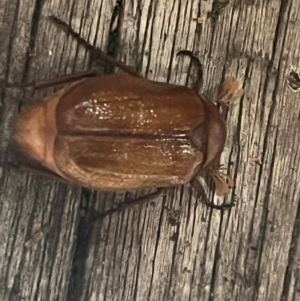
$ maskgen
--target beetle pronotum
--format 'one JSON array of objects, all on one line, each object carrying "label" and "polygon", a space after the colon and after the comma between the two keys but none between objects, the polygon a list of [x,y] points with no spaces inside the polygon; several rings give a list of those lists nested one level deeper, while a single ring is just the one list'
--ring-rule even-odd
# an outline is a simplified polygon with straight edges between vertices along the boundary
[{"label": "beetle pronotum", "polygon": [[[156,197],[167,187],[190,182],[196,189],[204,191],[196,176],[206,172],[212,174],[217,183],[228,186],[218,173],[219,161],[226,141],[226,130],[225,123],[217,108],[213,103],[198,95],[198,91],[202,81],[202,67],[200,62],[190,51],[182,51],[178,54],[189,55],[198,66],[198,77],[194,89],[186,87],[150,81],[142,77],[126,65],[109,57],[104,53],[84,40],[65,23],[55,17],[50,17],[53,21],[76,38],[81,43],[103,60],[123,70],[127,75],[99,75],[89,72],[71,75],[58,79],[30,84],[37,88],[54,85],[60,83],[73,82],[68,86],[33,106],[17,118],[14,128],[13,138],[27,155],[39,162],[49,170],[49,175],[54,173],[60,179],[98,190],[130,190],[142,188],[159,187],[157,191],[151,194],[137,199],[136,202]],[[217,206],[206,201],[211,207],[219,209],[231,206],[227,205]],[[30,172],[33,168],[24,168]]]}]

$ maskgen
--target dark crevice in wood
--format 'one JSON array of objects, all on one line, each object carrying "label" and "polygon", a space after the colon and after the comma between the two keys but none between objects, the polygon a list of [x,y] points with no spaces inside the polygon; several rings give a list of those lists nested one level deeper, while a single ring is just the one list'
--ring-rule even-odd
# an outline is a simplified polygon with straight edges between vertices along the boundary
[{"label": "dark crevice in wood", "polygon": [[[240,257],[243,253],[245,250],[244,244],[245,238],[242,236],[241,235],[238,239],[236,254],[233,266],[238,267],[239,265],[241,266],[240,270],[246,271],[247,267],[246,265],[246,261],[245,260],[242,264],[238,263],[240,262]],[[234,277],[234,279],[243,277],[244,278],[244,282],[245,284],[247,280],[246,277],[246,273],[243,274],[245,275],[238,275],[239,270],[236,274],[237,277]],[[236,227],[238,230],[236,231],[239,231],[239,229],[242,229],[242,223],[241,219],[238,219]]]},{"label": "dark crevice in wood", "polygon": [[[124,246],[126,243],[127,238],[126,235],[128,227],[127,226],[127,222],[124,227],[124,220],[127,221],[127,219],[124,219],[124,215],[122,214],[118,217],[117,224],[117,232],[115,233],[119,234],[114,239],[114,245],[112,251],[113,256],[112,256],[110,260],[110,264],[107,276],[107,280],[108,284],[106,292],[108,297],[112,293],[117,281],[118,281],[121,273],[121,266],[117,266],[120,261],[118,257],[118,248],[122,248],[122,261],[126,262],[129,258],[124,259]],[[118,236],[121,237],[121,239],[117,240]],[[105,300],[109,301],[109,298],[105,299]],[[120,283],[118,283],[118,286],[120,286]]]},{"label": "dark crevice in wood", "polygon": [[[96,26],[96,32],[94,38],[92,42],[92,46],[93,44],[96,48],[97,40],[97,34],[100,30],[99,25],[100,27],[101,15],[100,13],[98,16],[97,22],[95,28]],[[99,9],[99,11],[102,11],[103,2],[101,2]],[[100,44],[103,45],[102,40]]]},{"label": "dark crevice in wood", "polygon": [[21,282],[21,272],[20,272],[22,267],[21,266],[19,270],[14,276],[14,282],[10,290],[8,297],[8,301],[20,301],[20,296],[22,296],[21,287],[20,288]]},{"label": "dark crevice in wood", "polygon": [[[166,38],[165,30],[164,32],[165,26],[166,20],[166,11],[164,10],[162,14],[162,11],[159,15],[162,21],[160,30],[159,35],[159,39],[161,42],[162,47],[164,50]],[[162,53],[160,53],[160,49],[158,47],[156,54],[155,52],[156,59],[155,70],[155,74],[158,74],[162,68]],[[154,16],[157,17],[157,14]],[[157,34],[158,36],[158,33]]]},{"label": "dark crevice in wood", "polygon": [[[201,256],[195,256],[194,259],[193,263],[193,267],[194,267],[191,272],[192,273],[191,278],[191,285],[193,285],[199,276],[195,271],[199,270],[198,269],[197,264],[198,258]],[[195,204],[194,209],[193,215],[192,213],[193,223],[191,237],[194,237],[195,233],[195,228],[197,213],[198,202],[196,200]],[[199,254],[199,244],[196,248],[195,253],[198,254]],[[190,193],[189,203],[190,202],[193,200],[192,193]],[[186,301],[190,301],[192,297],[190,293],[189,300]],[[202,220],[202,217],[201,218]]]},{"label": "dark crevice in wood", "polygon": [[[9,301],[16,300],[21,294],[21,289],[20,285],[21,281],[21,271],[23,270],[25,261],[25,255],[24,248],[23,246],[21,253],[20,259],[20,263],[17,270],[15,274],[14,281],[9,292]],[[11,251],[15,250],[14,249],[13,246],[16,246],[17,232],[20,226],[19,222],[21,221],[20,217],[23,208],[24,202],[19,202],[22,204],[19,204],[18,210],[14,210],[14,216],[12,220],[13,221],[9,231],[14,230],[14,233],[11,233],[13,237],[9,246]],[[7,247],[5,251],[6,255],[6,258],[8,258],[7,265],[6,264],[8,272],[9,271],[11,266],[12,258],[13,254],[8,255],[7,252]],[[4,283],[9,283],[8,277],[10,273],[7,273],[5,279]],[[18,187],[18,191],[19,190],[17,194],[18,196],[22,195],[21,193],[22,189]],[[30,217],[29,220],[31,220]]]},{"label": "dark crevice in wood", "polygon": [[30,67],[32,64],[32,54],[34,50],[39,28],[39,24],[42,12],[42,9],[45,2],[45,0],[36,0],[31,22],[31,26],[29,38],[29,43],[26,55],[23,72],[22,81],[23,83],[27,80]]},{"label": "dark crevice in wood", "polygon": [[[46,256],[48,252],[51,253],[51,248],[55,250],[56,250],[57,244],[59,242],[55,241],[57,242],[53,245],[51,245],[50,252],[45,248],[41,248],[40,261],[42,263],[46,263],[41,265],[39,269],[37,269],[38,273],[37,287],[35,293],[33,301],[38,301],[39,297],[41,294],[41,290],[42,290],[41,286],[43,277],[43,272],[45,268],[46,273],[47,271],[51,276],[51,271],[53,271],[53,264],[55,260],[55,255],[50,258],[53,259],[49,262],[47,262]],[[48,292],[49,291],[51,290],[50,285],[50,283],[48,283],[47,288]],[[39,194],[37,194],[36,197],[36,202],[38,203],[39,198]],[[34,220],[34,216],[29,220]],[[60,228],[59,224],[58,226],[58,230]],[[42,229],[39,230],[42,231]],[[51,277],[52,276],[48,277],[51,278]],[[34,209],[33,212],[34,214]],[[46,241],[47,243],[47,238]]]},{"label": "dark crevice in wood", "polygon": [[[112,14],[110,25],[110,29],[108,39],[107,50],[107,54],[115,59],[117,59],[118,54],[120,46],[120,39],[121,21],[121,17],[123,9],[121,1],[117,1]],[[114,73],[115,68],[116,67],[110,64],[105,64],[104,73],[107,74]],[[117,19],[117,24],[116,28],[112,29],[113,24],[116,22]]]},{"label": "dark crevice in wood", "polygon": [[[293,229],[292,239],[291,240],[291,244],[289,252],[287,265],[284,279],[282,295],[281,296],[281,301],[292,300],[296,300],[294,299],[288,299],[290,291],[293,286],[297,287],[293,282],[292,284],[293,273],[297,270],[299,269],[299,260],[297,257],[298,252],[299,254],[300,238],[300,203],[298,199],[298,206],[297,213]],[[298,283],[299,279],[297,279]]]},{"label": "dark crevice in wood", "polygon": [[[126,263],[123,283],[122,300],[125,300],[125,297],[128,292],[127,288],[130,286],[130,283],[127,283],[127,281],[132,281],[131,277],[128,277],[129,259],[131,252],[133,249],[133,244],[134,246],[133,239],[134,231],[130,232],[129,229],[133,229],[132,225],[134,221],[134,218],[129,218],[125,219],[123,213],[122,215],[122,223],[126,222],[124,229],[124,234],[125,232],[124,238],[122,243],[122,262],[121,262],[120,263],[120,258],[118,258],[117,252],[117,248],[120,244],[116,241],[116,251],[114,263],[117,263],[114,267],[114,271],[113,276],[114,274],[114,280],[116,275],[117,277],[117,282],[118,286],[121,286],[122,278],[122,263],[123,262]],[[132,211],[128,210],[126,215],[128,216],[130,215],[134,215],[135,213],[133,209]],[[127,251],[129,250],[129,251],[126,258],[125,256],[125,251]],[[130,221],[132,223],[129,225]]]},{"label": "dark crevice in wood", "polygon": [[[278,130],[276,134],[273,151],[271,158],[270,166],[269,175],[266,187],[265,195],[263,199],[263,208],[262,217],[260,223],[259,246],[258,244],[256,252],[257,256],[257,269],[254,276],[254,270],[250,272],[254,278],[249,280],[252,281],[253,280],[255,289],[253,292],[253,301],[257,300],[260,286],[260,275],[261,265],[263,261],[262,257],[265,243],[267,238],[267,234],[270,230],[269,225],[269,217],[270,197],[272,189],[272,183],[274,172],[275,172],[274,165],[276,154],[277,143],[278,135]],[[271,120],[273,119],[274,110],[274,106],[272,106],[270,112],[267,128],[267,133],[269,132]],[[265,155],[268,146],[267,139],[265,139],[265,144],[263,150],[263,156]],[[260,173],[259,178],[260,180],[262,177],[262,173]],[[257,195],[260,193],[257,191]]]},{"label": "dark crevice in wood", "polygon": [[[18,17],[20,8],[20,0],[16,2],[15,13],[12,22],[11,27],[11,31],[9,37],[9,41],[6,53],[7,53],[7,57],[5,69],[5,77],[7,81],[10,71],[10,67],[12,64],[12,59],[13,59],[11,54],[13,53],[13,45],[15,41],[17,33],[16,31],[17,27],[16,25],[18,21]],[[3,88],[2,92],[3,98],[4,96],[5,90]]]},{"label": "dark crevice in wood", "polygon": [[162,225],[164,219],[163,219],[165,203],[165,195],[163,198],[162,209],[160,214],[158,226],[157,230],[157,234],[155,244],[153,257],[152,266],[152,270],[151,279],[149,284],[149,288],[148,299],[146,300],[151,300],[150,297],[152,293],[152,287],[154,278],[155,264],[158,255],[159,258],[159,254],[157,253],[160,237],[161,233]]},{"label": "dark crevice in wood", "polygon": [[217,23],[218,20],[220,16],[223,12],[223,11],[229,3],[231,1],[227,0],[223,1],[218,0],[214,0],[212,3],[212,7],[211,11],[207,12],[207,18],[212,20],[212,24]]},{"label": "dark crevice in wood", "polygon": [[[175,237],[173,247],[172,254],[172,258],[170,264],[170,271],[168,284],[167,288],[164,292],[164,296],[163,300],[174,299],[174,292],[172,292],[172,285],[174,281],[174,279],[178,279],[178,275],[176,273],[175,274],[178,262],[176,260],[178,253],[179,236],[181,223],[179,222],[178,222],[175,228],[175,231],[173,236],[171,237]],[[182,216],[182,207],[183,209],[182,202],[183,198],[184,186],[180,185],[178,189],[180,189],[180,196],[179,200],[180,212]]]},{"label": "dark crevice in wood", "polygon": [[[173,41],[171,50],[170,55],[169,67],[168,69],[166,82],[169,83],[170,81],[171,76],[174,71],[174,70],[173,63],[172,65],[174,55],[176,55],[176,50],[175,50],[177,46],[177,38],[176,40],[177,35],[175,34]],[[180,18],[180,13],[178,12],[176,20],[175,28],[174,32],[177,33],[178,31],[178,27]],[[178,7],[178,11],[180,11],[181,5],[181,4],[179,1]]]},{"label": "dark crevice in wood", "polygon": [[[114,246],[109,254],[106,255],[108,256],[104,258],[105,262],[109,262],[109,264],[107,274],[106,274],[102,276],[105,276],[100,279],[106,284],[103,292],[105,297],[104,298],[105,301],[108,300],[106,296],[110,296],[109,291],[111,288],[110,283],[110,279],[111,271],[112,271],[114,267],[117,249],[116,240],[117,242],[118,237],[119,236],[115,234],[119,234],[118,231],[121,226],[119,225],[122,224],[123,220],[122,215],[121,218],[118,218],[115,225],[115,232]],[[111,223],[112,219],[110,217],[109,220],[109,225],[107,229],[111,229],[111,228],[113,224]],[[107,237],[105,246],[107,246],[109,241],[109,234]]]},{"label": "dark crevice in wood", "polygon": [[[145,228],[145,224],[146,218],[141,218],[141,210],[139,213],[138,224],[139,226],[142,222],[142,226],[141,229],[135,230],[137,231],[137,235],[139,238],[138,244],[139,246],[138,253],[137,266],[136,270],[137,270],[136,274],[136,278],[134,282],[134,287],[133,300],[137,300],[137,296],[139,285],[139,281],[141,264],[141,260],[143,256],[142,251],[142,242],[143,234],[139,234],[139,232],[142,233],[144,233]],[[146,212],[144,212],[144,215],[146,215]]]},{"label": "dark crevice in wood", "polygon": [[[198,292],[200,296],[202,293],[201,289],[207,285],[205,276],[207,272],[205,269],[205,263],[207,259],[208,256],[207,255],[209,247],[208,248],[209,243],[211,228],[212,221],[213,209],[209,209],[208,206],[206,210],[209,210],[208,216],[209,214],[209,216],[207,224],[207,234],[205,238],[204,245],[203,255],[202,259],[203,261],[201,264],[202,268],[203,266],[203,271],[200,277],[201,278],[200,283],[203,285],[200,287],[198,287]],[[210,288],[210,294],[212,290],[212,289],[211,285]]]},{"label": "dark crevice in wood", "polygon": [[[49,273],[49,279],[55,278],[55,265],[57,254],[57,250],[59,250],[59,238],[61,231],[60,231],[65,225],[63,221],[63,217],[64,213],[65,203],[69,201],[68,196],[67,198],[68,190],[67,184],[59,183],[56,185],[52,185],[51,189],[55,189],[56,194],[56,198],[54,199],[55,205],[51,207],[48,221],[46,217],[44,217],[45,223],[42,227],[41,231],[43,231],[44,235],[47,235],[46,244],[52,245],[49,248],[45,247],[44,250],[48,254],[43,254],[44,262],[43,267],[47,267],[45,269],[45,273]],[[61,282],[57,283],[58,289],[64,290],[64,283]],[[51,281],[48,281],[48,291],[50,296],[52,288],[51,285]],[[42,283],[44,275],[41,271],[41,281],[38,281],[38,283]],[[46,256],[49,256],[49,249],[52,255],[50,256],[51,260],[50,262]],[[50,203],[51,194],[50,196],[51,191],[49,191],[48,195],[48,199]],[[42,288],[39,295],[42,296]],[[37,200],[42,198],[42,194]],[[49,230],[46,230],[47,226],[49,227]],[[70,210],[71,212],[76,211],[74,210]],[[70,236],[73,235],[71,231]],[[50,237],[55,235],[57,237]],[[45,211],[45,216],[47,213]]]},{"label": "dark crevice in wood", "polygon": [[219,261],[222,255],[221,252],[221,246],[220,248],[221,242],[221,238],[220,234],[222,233],[223,221],[224,217],[224,213],[222,212],[220,212],[221,216],[220,215],[219,232],[217,243],[215,249],[213,264],[212,269],[211,284],[210,288],[209,301],[214,301],[215,291],[216,286],[217,288],[217,281],[215,281],[219,279],[222,277],[219,273],[218,275],[219,265]]},{"label": "dark crevice in wood", "polygon": [[[12,54],[13,52],[13,46],[16,40],[18,34],[17,29],[18,18],[20,7],[20,0],[15,2],[15,8],[8,9],[15,12],[12,15],[12,20],[10,20],[11,26],[7,28],[11,32],[7,32],[8,44],[7,49],[3,49],[3,53],[0,57],[3,62],[3,71],[4,72],[3,77],[7,82],[13,65],[13,60],[14,58]],[[7,92],[5,89],[1,89],[1,103],[4,106],[0,110],[0,119],[1,123],[0,127],[1,133],[4,136],[3,134],[8,135],[5,132],[5,122],[7,121],[7,117],[10,107],[4,100],[6,96]],[[2,138],[0,143],[1,147],[0,154],[2,160],[5,155],[7,151],[7,141]],[[6,15],[7,19],[10,16]],[[12,6],[14,3],[9,4]]]},{"label": "dark crevice in wood", "polygon": [[[104,230],[101,234],[100,228],[101,230],[101,225],[102,224],[98,223],[96,231],[98,234],[95,240],[97,244],[94,251],[96,256],[98,255],[101,260],[97,261],[103,263],[110,259],[111,254],[107,252],[107,248],[106,248],[109,244],[109,232],[112,226],[112,219],[108,218],[107,226],[105,228],[105,233]],[[110,195],[109,200],[105,202],[104,199],[107,199],[107,194],[102,195],[104,197],[100,197],[101,195],[100,193],[97,193],[97,198],[96,202],[102,205],[101,210],[97,210],[101,212],[106,209],[105,203],[109,202],[110,203],[112,198],[114,201],[116,198],[116,194],[115,192]],[[107,286],[108,281],[105,268],[102,269],[102,270],[99,278],[102,282],[100,286],[102,288],[103,286],[103,295],[105,296],[107,295],[108,285]],[[103,253],[100,257],[98,251],[101,247],[102,241],[104,246],[103,251]],[[97,266],[92,267],[96,270],[97,270]],[[97,287],[96,291],[99,292],[99,290]],[[115,228],[117,229],[118,225],[118,223]],[[118,218],[117,223],[120,222]]]},{"label": "dark crevice in wood", "polygon": [[71,6],[70,10],[69,8],[68,10],[69,14],[69,18],[67,22],[67,24],[71,24],[72,18],[75,14],[76,16],[75,9],[75,4],[76,0],[73,0]]},{"label": "dark crevice in wood", "polygon": [[67,291],[67,300],[78,301],[86,300],[86,296],[84,296],[84,292],[88,293],[88,287],[86,287],[87,283],[85,282],[86,274],[86,261],[88,257],[90,244],[95,223],[98,219],[98,213],[93,209],[95,201],[95,196],[94,192],[89,189],[83,188],[82,190],[81,197],[82,203],[84,200],[85,206],[85,215],[81,217],[79,222],[78,231],[73,260],[71,266],[71,272],[69,281],[69,285]]},{"label": "dark crevice in wood", "polygon": [[[195,230],[195,224],[197,213],[197,199],[194,206],[192,206],[193,199],[192,196],[192,191],[193,190],[189,189],[189,199],[187,200],[188,204],[187,214],[186,218],[187,222],[187,224],[190,219],[193,219],[191,234],[191,237],[193,237]],[[193,212],[191,214],[191,212],[193,208]]]},{"label": "dark crevice in wood", "polygon": [[[162,49],[164,49],[165,45],[166,38],[166,34],[164,30],[166,25],[166,11],[164,10],[162,14],[162,12],[158,15],[160,16],[162,21],[160,30],[159,35],[159,40],[161,41]],[[160,49],[158,47],[156,54],[157,64],[155,64],[155,74],[157,74],[161,71],[158,70],[162,69],[162,53],[160,53]],[[157,13],[155,16],[156,19],[157,15]],[[167,76],[168,78],[168,75]]]},{"label": "dark crevice in wood", "polygon": [[[147,17],[147,28],[145,32],[145,36],[143,45],[146,45],[145,41],[147,38],[148,33],[150,37],[149,40],[149,50],[147,54],[148,56],[148,60],[146,64],[145,72],[145,76],[147,79],[149,71],[150,73],[154,72],[151,70],[149,70],[150,66],[151,57],[152,49],[151,51],[152,45],[153,35],[153,21],[155,17],[155,8],[153,2],[152,0],[149,6]],[[150,24],[150,20],[152,19],[152,24]],[[143,54],[144,52],[144,46],[143,48]]]},{"label": "dark crevice in wood", "polygon": [[[135,69],[140,75],[142,70],[143,58],[144,54],[145,42],[147,35],[147,29],[145,32],[144,40],[141,46],[140,43],[139,39],[140,35],[141,21],[142,10],[140,1],[138,1],[136,11],[136,20],[137,27],[136,38],[134,42],[135,48],[134,48],[136,51],[137,60],[135,63]],[[147,23],[148,25],[149,19],[149,15],[148,13]],[[145,27],[148,28],[148,26]]]}]

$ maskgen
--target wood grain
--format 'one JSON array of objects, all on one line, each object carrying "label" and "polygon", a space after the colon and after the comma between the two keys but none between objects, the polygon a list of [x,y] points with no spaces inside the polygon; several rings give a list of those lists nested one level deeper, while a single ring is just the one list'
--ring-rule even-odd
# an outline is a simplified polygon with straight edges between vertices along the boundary
[{"label": "wood grain", "polygon": [[[50,15],[55,15],[68,23],[85,38],[105,51],[109,48],[122,61],[135,68],[149,79],[181,85],[191,85],[196,73],[187,58],[175,57],[178,50],[187,49],[197,53],[204,63],[205,79],[202,94],[214,98],[226,73],[241,81],[245,95],[231,107],[227,116],[228,138],[222,161],[236,180],[236,185],[228,200],[236,200],[236,207],[224,212],[212,211],[197,200],[197,195],[188,185],[168,190],[167,194],[157,200],[99,220],[97,214],[124,200],[125,194],[91,191],[37,176],[6,169],[1,169],[0,209],[0,300],[7,300],[179,300],[223,300],[299,300],[300,283],[299,202],[300,195],[299,176],[300,159],[299,146],[300,137],[299,124],[300,108],[299,95],[288,88],[285,81],[292,65],[299,69],[299,52],[300,4],[298,0],[233,0],[215,16],[210,13],[218,7],[216,1],[178,0],[125,0],[120,14],[119,43],[109,43],[109,32],[115,1],[87,0],[60,1],[56,0],[0,0],[0,77],[9,82],[23,82],[54,77],[88,69],[90,56],[87,51],[46,19]],[[17,150],[10,140],[11,125],[18,112],[53,92],[51,88],[34,92],[29,89],[1,88],[1,160],[12,161]]]}]

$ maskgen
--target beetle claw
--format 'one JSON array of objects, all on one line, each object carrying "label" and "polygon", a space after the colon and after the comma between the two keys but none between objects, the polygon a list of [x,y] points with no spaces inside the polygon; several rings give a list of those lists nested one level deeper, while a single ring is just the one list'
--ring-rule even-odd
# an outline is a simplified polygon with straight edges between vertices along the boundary
[{"label": "beetle claw", "polygon": [[235,206],[235,204],[227,204],[224,202],[223,204],[219,205],[213,204],[215,203],[210,202],[207,200],[205,200],[205,204],[209,207],[213,209],[222,210],[226,210]]}]

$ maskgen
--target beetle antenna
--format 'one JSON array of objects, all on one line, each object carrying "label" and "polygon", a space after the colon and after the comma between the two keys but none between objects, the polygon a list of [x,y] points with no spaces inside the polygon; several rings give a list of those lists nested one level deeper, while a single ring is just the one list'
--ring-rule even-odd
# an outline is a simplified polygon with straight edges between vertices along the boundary
[{"label": "beetle antenna", "polygon": [[193,89],[198,93],[200,90],[203,84],[203,66],[200,60],[192,51],[186,50],[182,50],[177,53],[177,57],[179,55],[185,55],[190,57],[193,64],[196,66],[197,70],[197,79],[195,84],[194,85]]}]

